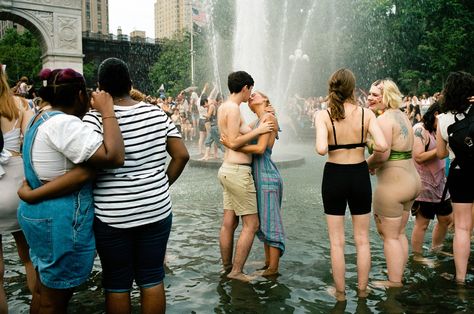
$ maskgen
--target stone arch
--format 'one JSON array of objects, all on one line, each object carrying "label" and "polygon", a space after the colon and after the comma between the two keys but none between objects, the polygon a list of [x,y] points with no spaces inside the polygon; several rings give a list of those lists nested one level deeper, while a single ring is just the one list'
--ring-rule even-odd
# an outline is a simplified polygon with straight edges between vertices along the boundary
[{"label": "stone arch", "polygon": [[0,0],[0,20],[11,20],[23,26],[33,33],[39,40],[42,50],[42,60],[44,68],[63,68],[67,67],[72,68],[82,73],[83,68],[82,63],[83,59],[82,48],[81,11],[81,2],[74,0],[32,0],[28,1],[10,0]]}]

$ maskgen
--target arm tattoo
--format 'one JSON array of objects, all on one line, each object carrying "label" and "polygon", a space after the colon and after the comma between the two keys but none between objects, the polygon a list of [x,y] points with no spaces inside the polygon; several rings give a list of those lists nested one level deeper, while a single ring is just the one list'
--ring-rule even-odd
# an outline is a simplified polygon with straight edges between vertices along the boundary
[{"label": "arm tattoo", "polygon": [[423,132],[423,131],[421,127],[419,127],[415,129],[414,134],[415,136],[420,138],[423,143],[424,140],[422,132]]}]

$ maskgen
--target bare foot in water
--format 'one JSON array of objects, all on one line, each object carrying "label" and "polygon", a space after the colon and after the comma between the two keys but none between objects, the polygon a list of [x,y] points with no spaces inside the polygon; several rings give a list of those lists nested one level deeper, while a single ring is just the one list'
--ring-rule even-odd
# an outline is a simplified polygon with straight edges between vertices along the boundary
[{"label": "bare foot in water", "polygon": [[259,270],[266,270],[268,267],[268,265],[266,264],[260,268],[256,269]]},{"label": "bare foot in water", "polygon": [[447,252],[442,250],[442,244],[441,246],[435,247],[431,249],[432,252],[436,254],[452,257],[454,256],[453,253]]},{"label": "bare foot in water", "polygon": [[243,273],[239,272],[229,272],[231,273],[227,274],[227,278],[232,279],[239,280],[245,282],[249,282],[255,279],[256,279],[256,277],[247,275]]},{"label": "bare foot in water", "polygon": [[455,278],[455,275],[445,272],[440,275],[440,276],[445,279],[449,281],[454,281],[458,287],[462,287],[466,285],[465,280],[459,280]]},{"label": "bare foot in water", "polygon": [[263,277],[270,277],[279,275],[278,270],[278,269],[267,268],[262,274]]},{"label": "bare foot in water", "polygon": [[219,272],[223,275],[225,275],[229,273],[232,269],[232,265],[223,265],[223,267],[221,271]]},{"label": "bare foot in water", "polygon": [[413,261],[420,263],[429,267],[432,268],[436,267],[438,264],[437,262],[431,259],[424,257],[420,254],[415,254],[413,257]]},{"label": "bare foot in water", "polygon": [[358,289],[358,294],[357,294],[359,298],[367,298],[371,291],[371,289],[369,288],[367,288],[363,290]]},{"label": "bare foot in water", "polygon": [[370,284],[372,284],[372,286],[379,288],[396,288],[403,287],[403,284],[400,282],[394,282],[387,280],[385,281],[374,281]]},{"label": "bare foot in water", "polygon": [[347,301],[346,300],[345,291],[337,291],[335,287],[331,286],[330,286],[328,287],[327,287],[326,291],[329,295],[333,297],[339,302]]}]

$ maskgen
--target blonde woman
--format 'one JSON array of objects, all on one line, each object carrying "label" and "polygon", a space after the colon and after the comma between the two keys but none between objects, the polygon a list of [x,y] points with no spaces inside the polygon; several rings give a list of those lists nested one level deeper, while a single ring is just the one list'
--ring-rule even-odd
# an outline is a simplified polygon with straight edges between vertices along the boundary
[{"label": "blonde woman", "polygon": [[371,260],[369,241],[369,233],[371,206],[371,186],[368,168],[364,155],[368,133],[373,138],[372,147],[375,151],[384,152],[387,148],[383,135],[377,123],[374,113],[357,105],[354,94],[355,82],[355,75],[349,69],[341,69],[332,74],[329,80],[328,110],[320,111],[316,118],[316,152],[321,155],[329,154],[324,170],[322,186],[322,196],[327,222],[331,253],[331,263],[333,276],[335,284],[335,291],[329,291],[340,301],[345,300],[345,264],[344,249],[345,243],[344,218],[347,204],[351,212],[357,256],[357,264],[359,296],[366,296]]},{"label": "blonde woman", "polygon": [[368,104],[370,108],[380,114],[378,120],[389,148],[386,152],[374,152],[367,160],[370,169],[377,172],[377,184],[374,194],[373,208],[377,229],[383,240],[388,273],[388,281],[380,281],[373,284],[389,287],[398,287],[402,286],[403,273],[408,259],[408,241],[405,233],[405,229],[413,203],[421,190],[421,182],[412,158],[412,150],[414,139],[412,126],[406,115],[398,109],[403,100],[401,94],[396,84],[390,80],[376,81],[371,87],[368,98]]},{"label": "blonde woman", "polygon": [[17,218],[17,211],[19,200],[17,193],[18,188],[20,187],[24,177],[23,162],[21,155],[21,141],[26,128],[27,124],[33,115],[32,111],[28,110],[28,106],[24,107],[19,97],[13,95],[7,82],[7,78],[2,66],[0,66],[0,122],[2,133],[4,140],[4,149],[10,157],[8,161],[1,165],[5,173],[0,178],[0,189],[2,192],[2,196],[0,200],[0,279],[1,283],[0,288],[0,313],[5,313],[8,311],[5,293],[3,286],[4,273],[3,252],[1,242],[3,234],[12,233],[16,243],[19,256],[26,269],[27,283],[31,293],[34,290],[36,275],[28,252],[29,248],[23,233],[20,228]]}]

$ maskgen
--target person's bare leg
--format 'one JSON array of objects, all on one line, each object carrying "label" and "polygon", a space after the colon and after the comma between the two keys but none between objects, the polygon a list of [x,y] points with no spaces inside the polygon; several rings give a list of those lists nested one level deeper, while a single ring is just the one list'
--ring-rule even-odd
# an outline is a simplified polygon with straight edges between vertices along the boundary
[{"label": "person's bare leg", "polygon": [[58,314],[67,313],[67,308],[70,300],[73,294],[73,289],[52,289],[47,287],[40,283],[40,303],[39,314]]},{"label": "person's bare leg", "polygon": [[163,283],[159,284],[159,285],[148,288],[141,288],[141,314],[160,314],[165,313],[166,309],[166,300],[164,287]]},{"label": "person's bare leg", "polygon": [[416,258],[417,255],[422,255],[423,251],[422,245],[423,245],[425,233],[429,225],[430,221],[430,220],[424,217],[418,212],[416,216],[415,222],[412,233],[411,241],[412,251]]},{"label": "person's bare leg", "polygon": [[270,263],[270,246],[265,243],[264,244],[265,260],[264,270],[265,269],[267,269]]},{"label": "person's bare leg", "polygon": [[198,160],[206,160],[210,159],[210,147],[205,146],[207,147],[205,147],[205,152],[203,157]]},{"label": "person's bare leg", "polygon": [[404,260],[403,268],[404,270],[408,261],[409,249],[409,244],[408,239],[406,235],[406,226],[409,219],[410,213],[410,211],[403,210],[402,219],[399,232],[399,239],[402,249]]},{"label": "person's bare leg", "polygon": [[467,270],[467,266],[470,253],[470,240],[472,228],[472,209],[473,205],[469,203],[452,203],[454,218],[455,232],[453,242],[453,249],[456,273],[456,281],[460,283],[464,283]]},{"label": "person's bare leg", "polygon": [[131,314],[131,309],[130,292],[114,293],[107,292],[105,296],[106,310],[106,314]]},{"label": "person's bare leg", "polygon": [[445,239],[449,226],[452,222],[452,214],[445,216],[437,216],[437,220],[438,220],[433,230],[432,237],[432,250],[438,250],[442,248]]},{"label": "person's bare leg", "polygon": [[35,277],[36,275],[34,291],[32,298],[32,300],[30,306],[30,314],[38,314],[40,309],[41,299],[40,293],[41,291],[41,283],[39,274],[35,269]]},{"label": "person's bare leg", "polygon": [[233,210],[224,210],[224,215],[222,224],[220,232],[220,247],[221,257],[224,269],[225,270],[230,270],[232,266],[232,260],[234,241],[234,233],[239,221]]},{"label": "person's bare leg", "polygon": [[3,252],[2,237],[0,234],[0,314],[7,314],[8,312],[8,306],[6,298],[6,296],[4,288],[4,275],[5,269],[3,257]]},{"label": "person's bare leg", "polygon": [[342,301],[341,297],[345,294],[345,265],[344,248],[345,244],[344,225],[344,216],[332,215],[326,215],[330,245],[331,264],[332,270],[333,279],[335,284],[335,297],[340,301]]},{"label": "person's bare leg", "polygon": [[14,237],[16,244],[19,257],[25,268],[27,283],[27,285],[32,295],[36,292],[36,279],[37,275],[33,265],[29,256],[29,247],[23,232],[19,231],[12,234]]},{"label": "person's bare leg", "polygon": [[237,244],[232,268],[231,272],[227,276],[228,278],[241,280],[246,281],[250,280],[251,278],[243,273],[243,268],[246,261],[251,248],[257,231],[259,226],[259,223],[257,214],[251,214],[242,216],[242,228]]},{"label": "person's bare leg", "polygon": [[356,247],[357,257],[358,288],[359,292],[358,295],[361,297],[367,297],[367,291],[368,279],[371,266],[371,257],[369,237],[370,217],[370,213],[362,215],[352,215],[354,239]]},{"label": "person's bare leg", "polygon": [[204,143],[206,136],[206,132],[200,131],[199,133],[199,137],[198,144],[199,154],[202,155],[205,149],[204,147]]},{"label": "person's bare leg", "polygon": [[268,247],[269,261],[268,259],[269,263],[267,269],[263,272],[262,276],[273,276],[278,275],[279,265],[279,261],[281,253],[281,251],[279,248],[270,246],[266,244],[264,245]]},{"label": "person's bare leg", "polygon": [[389,281],[374,281],[373,284],[377,286],[396,287],[401,287],[405,261],[402,243],[400,240],[400,232],[402,221],[402,217],[392,218],[377,215],[376,220],[377,228],[383,239],[384,251],[386,261]]}]

